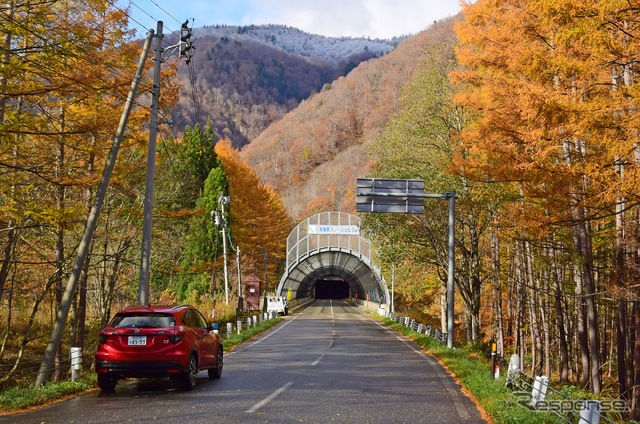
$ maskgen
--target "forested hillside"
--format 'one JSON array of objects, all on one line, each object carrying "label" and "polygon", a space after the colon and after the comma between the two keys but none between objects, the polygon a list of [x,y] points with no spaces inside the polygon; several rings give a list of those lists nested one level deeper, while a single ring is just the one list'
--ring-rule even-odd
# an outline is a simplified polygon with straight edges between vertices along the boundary
[{"label": "forested hillside", "polygon": [[198,122],[203,126],[209,118],[219,138],[229,138],[236,147],[242,147],[259,135],[269,124],[277,120],[314,92],[320,91],[324,85],[348,73],[364,60],[382,55],[391,50],[400,39],[390,40],[373,40],[349,38],[331,38],[305,33],[294,28],[272,25],[239,27],[235,26],[212,26],[194,29],[196,51],[192,59],[193,76],[189,71],[183,60],[178,66],[178,80],[182,85],[177,106],[171,113],[174,130],[179,132],[187,125],[192,126]]},{"label": "forested hillside", "polygon": [[453,31],[453,18],[435,24],[421,33],[405,40],[394,50],[382,57],[364,62],[345,77],[340,78],[306,100],[298,107],[270,126],[242,150],[242,155],[264,181],[271,185],[282,197],[289,214],[295,219],[301,219],[314,212],[328,210],[340,210],[350,212],[355,209],[355,178],[366,176],[373,163],[367,149],[370,142],[378,137],[391,116],[395,113],[403,87],[411,78],[421,58],[421,50],[428,44],[437,44],[439,39]]}]

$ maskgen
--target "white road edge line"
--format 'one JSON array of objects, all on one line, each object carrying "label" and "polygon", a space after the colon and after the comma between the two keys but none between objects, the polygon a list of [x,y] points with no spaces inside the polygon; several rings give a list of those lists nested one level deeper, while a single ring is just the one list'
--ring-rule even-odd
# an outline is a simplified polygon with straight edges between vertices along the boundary
[{"label": "white road edge line", "polygon": [[[449,394],[460,418],[465,419],[469,418],[470,414],[464,405],[461,400],[461,395],[456,387],[454,387],[452,382],[449,381],[445,375],[441,375],[440,378],[442,382]],[[394,335],[398,340],[402,342],[414,352],[428,361],[431,365],[435,365],[437,361],[423,351],[418,349],[416,345],[410,342],[405,338],[394,332],[388,327],[369,315],[354,307],[360,314],[374,322],[375,324]]]},{"label": "white road edge line", "polygon": [[[298,318],[304,311],[299,314],[293,317],[292,319],[287,321],[281,325],[271,332],[263,336],[262,335],[255,341],[247,345],[244,349],[241,347],[239,348],[243,350],[251,347],[270,337],[278,332],[284,327],[294,320]],[[232,354],[237,351],[231,351],[233,352],[225,353],[226,357],[227,356]]]},{"label": "white road edge line", "polygon": [[245,411],[245,412],[249,414],[253,413],[271,401],[281,393],[293,384],[293,382],[288,382],[283,386],[264,399],[257,403],[249,409]]}]

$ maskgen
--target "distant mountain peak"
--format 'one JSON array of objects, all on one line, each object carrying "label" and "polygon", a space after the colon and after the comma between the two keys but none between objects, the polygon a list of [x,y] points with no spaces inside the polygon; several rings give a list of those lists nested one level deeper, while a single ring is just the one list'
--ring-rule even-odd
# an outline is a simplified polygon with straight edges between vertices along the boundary
[{"label": "distant mountain peak", "polygon": [[280,49],[286,52],[306,59],[312,62],[319,62],[336,64],[340,61],[362,52],[369,52],[371,56],[378,57],[388,52],[407,37],[398,37],[387,40],[365,38],[341,37],[329,37],[307,33],[296,28],[283,25],[271,25],[255,25],[241,26],[213,25],[195,29],[194,33],[197,37],[212,36],[220,38],[225,37],[231,40],[242,42],[247,39]]}]

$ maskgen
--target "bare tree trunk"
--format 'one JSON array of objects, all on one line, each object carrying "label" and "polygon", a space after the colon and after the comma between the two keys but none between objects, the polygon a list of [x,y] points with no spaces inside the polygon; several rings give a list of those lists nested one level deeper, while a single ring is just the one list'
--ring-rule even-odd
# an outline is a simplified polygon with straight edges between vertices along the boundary
[{"label": "bare tree trunk", "polygon": [[541,316],[544,341],[545,374],[543,375],[550,376],[551,374],[551,362],[550,321],[550,314],[548,292],[549,294],[549,272],[547,268],[544,274],[542,300],[542,307],[540,311]]},{"label": "bare tree trunk", "polygon": [[[64,241],[65,231],[63,227],[59,225],[56,232],[56,268],[55,285],[56,315],[61,305],[63,293],[63,270],[65,259],[65,250]],[[58,180],[62,180],[62,175],[65,165],[65,153],[64,136],[60,135],[58,142],[57,163],[57,176]],[[58,188],[56,196],[57,208],[60,211],[64,210],[65,206],[66,187],[62,183],[58,183]],[[61,377],[61,372],[60,368],[62,353],[62,346],[60,343],[57,348],[54,362],[55,366],[54,371],[54,381],[58,381]],[[64,130],[64,108],[61,104],[60,109],[60,133],[62,134]]]},{"label": "bare tree trunk", "polygon": [[579,222],[577,226],[578,236],[581,240],[583,273],[585,285],[589,345],[591,354],[590,358],[592,390],[594,394],[600,394],[602,389],[601,370],[599,330],[599,325],[595,295],[595,284],[593,270],[592,248],[587,226],[585,222]]},{"label": "bare tree trunk", "polygon": [[635,366],[635,374],[634,378],[635,382],[632,393],[631,410],[631,418],[637,421],[640,420],[640,301],[633,301],[633,312],[635,332],[634,360]]},{"label": "bare tree trunk", "polygon": [[[640,422],[640,301],[638,300],[638,289],[636,288],[633,293],[635,298],[632,304],[633,326],[633,333],[631,339],[633,339],[633,352],[631,356],[632,360],[629,365],[631,366],[631,373],[633,373],[634,379],[633,389],[631,393],[631,418]],[[633,262],[636,264],[640,263],[640,224],[640,208],[634,208],[635,216],[635,222],[633,242]],[[634,276],[637,281],[638,275],[637,267],[634,271]],[[637,156],[639,151],[636,146],[635,152]]]},{"label": "bare tree trunk", "polygon": [[[11,217],[7,223],[6,243],[3,252],[2,263],[0,267],[0,303],[2,299],[8,275],[10,265],[12,262],[12,256],[13,246],[15,242],[15,222]],[[3,65],[9,63],[11,56],[11,45],[12,33],[8,32],[4,34],[2,46],[3,44],[4,53],[2,60]],[[9,98],[5,95],[0,95],[0,123],[4,123],[7,98]],[[8,82],[4,76],[0,76],[0,93],[5,93],[5,88]],[[14,16],[14,5],[10,2],[7,13],[9,20]],[[18,104],[18,109],[22,109],[22,96],[19,97]],[[17,154],[16,150],[14,146],[14,158]],[[11,192],[14,193],[14,186],[11,186]]]},{"label": "bare tree trunk", "polygon": [[624,301],[620,300],[618,303],[617,312],[616,328],[617,340],[617,369],[619,389],[619,394],[621,398],[628,400],[628,392],[629,388],[627,385],[627,360],[626,356],[628,335],[627,330],[627,308]]},{"label": "bare tree trunk", "polygon": [[569,358],[563,308],[562,299],[562,288],[560,282],[556,257],[555,247],[552,251],[552,273],[554,281],[555,297],[555,306],[557,322],[559,349],[558,371],[560,383],[563,384],[568,381],[569,373]]},{"label": "bare tree trunk", "polygon": [[576,286],[577,320],[577,326],[576,330],[577,334],[578,342],[580,349],[581,368],[580,377],[581,375],[580,385],[585,388],[589,388],[590,374],[589,349],[586,326],[586,311],[582,277],[578,266],[576,264],[574,273]]},{"label": "bare tree trunk", "polygon": [[[519,348],[519,353],[523,362],[526,355],[526,344],[523,335],[523,324],[525,321],[524,317],[526,313],[525,308],[526,296],[526,292],[523,284],[525,280],[523,275],[522,252],[515,252],[516,272],[516,294],[517,302],[516,323],[515,330],[516,344]],[[522,247],[518,245],[518,251]]]},{"label": "bare tree trunk", "polygon": [[[75,319],[75,328],[73,334],[73,346],[84,348],[86,325],[87,293],[88,269],[90,259],[93,248],[93,240],[92,242],[80,277],[78,295],[77,308],[74,308],[73,316]],[[88,214],[90,213],[92,205],[93,191],[90,186],[86,188],[84,195],[84,202]],[[89,175],[92,175],[95,169],[95,158],[94,149],[92,149],[89,157],[87,170]],[[96,144],[95,136],[91,136],[92,147],[95,148]]]},{"label": "bare tree trunk", "polygon": [[7,307],[7,317],[6,328],[3,336],[2,343],[0,347],[0,361],[2,360],[10,334],[11,323],[12,319],[12,314],[14,285],[14,281],[12,278],[12,283],[8,298]]},{"label": "bare tree trunk", "polygon": [[14,227],[15,223],[11,218],[7,224],[8,230],[6,234],[6,238],[5,245],[3,251],[2,263],[0,267],[0,303],[2,300],[5,286],[9,272],[10,265],[12,262],[12,257],[13,247],[15,240],[15,231]]},{"label": "bare tree trunk", "polygon": [[496,298],[495,303],[496,340],[497,354],[500,358],[504,356],[504,343],[503,320],[502,294],[500,252],[500,244],[499,239],[494,231],[491,235],[491,244],[492,262],[494,286],[494,290]]},{"label": "bare tree trunk", "polygon": [[[616,330],[617,340],[617,369],[619,389],[619,396],[623,399],[628,400],[627,369],[627,347],[628,335],[627,324],[628,320],[626,303],[621,299],[618,301],[617,312]],[[616,204],[616,268],[615,272],[617,285],[621,290],[625,285],[625,231],[624,208],[624,198],[618,197]],[[618,171],[622,179],[623,176],[623,170],[622,166],[618,166]]]},{"label": "bare tree trunk", "polygon": [[537,294],[538,289],[537,284],[537,279],[534,277],[533,270],[532,256],[530,243],[526,241],[524,250],[527,274],[527,280],[530,290],[529,307],[530,323],[530,327],[532,339],[532,375],[538,375],[542,373],[543,355],[542,339],[540,333],[537,312],[538,307]]}]

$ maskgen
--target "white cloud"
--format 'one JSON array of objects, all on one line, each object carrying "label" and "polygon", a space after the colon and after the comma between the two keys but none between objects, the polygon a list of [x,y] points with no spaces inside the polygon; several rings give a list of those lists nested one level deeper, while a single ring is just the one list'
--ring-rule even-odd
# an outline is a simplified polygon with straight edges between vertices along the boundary
[{"label": "white cloud", "polygon": [[243,24],[264,24],[269,23],[289,25],[311,33],[333,36],[369,36],[373,38],[385,38],[419,32],[437,20],[456,14],[461,9],[456,1],[427,0],[335,0],[251,0],[252,4],[243,19]]}]

